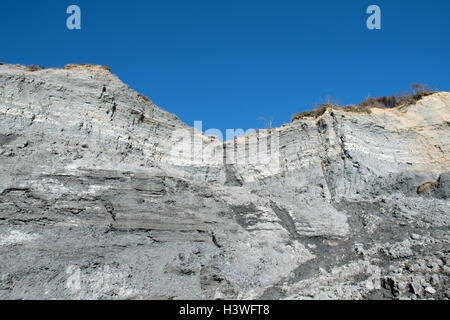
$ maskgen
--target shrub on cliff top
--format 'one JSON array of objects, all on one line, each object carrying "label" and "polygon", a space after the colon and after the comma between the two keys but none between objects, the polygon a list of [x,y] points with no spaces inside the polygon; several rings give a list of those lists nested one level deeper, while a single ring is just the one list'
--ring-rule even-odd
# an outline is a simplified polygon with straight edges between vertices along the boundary
[{"label": "shrub on cliff top", "polygon": [[40,66],[34,65],[29,65],[31,66],[27,66],[26,65],[25,70],[32,72],[39,71],[45,69],[45,68]]},{"label": "shrub on cliff top", "polygon": [[350,105],[342,107],[333,103],[326,103],[319,106],[314,110],[298,113],[293,116],[291,121],[307,118],[317,118],[324,114],[329,108],[340,108],[345,111],[363,113],[370,113],[372,108],[393,108],[401,106],[413,104],[426,96],[428,96],[436,92],[427,85],[417,84],[413,84],[409,92],[406,92],[402,94],[375,98],[368,98],[356,106]]},{"label": "shrub on cliff top", "polygon": [[413,104],[418,101],[424,97],[432,94],[437,91],[431,89],[428,85],[418,84],[413,84],[409,92],[404,92],[406,93],[390,96],[386,96],[378,98],[370,98],[360,103],[359,106],[373,107],[382,108],[393,108],[405,105]]},{"label": "shrub on cliff top", "polygon": [[324,104],[317,107],[316,108],[316,109],[299,113],[295,114],[292,118],[292,121],[295,121],[300,119],[309,118],[317,118],[324,114],[327,110],[327,109],[332,107],[332,105],[330,104]]}]

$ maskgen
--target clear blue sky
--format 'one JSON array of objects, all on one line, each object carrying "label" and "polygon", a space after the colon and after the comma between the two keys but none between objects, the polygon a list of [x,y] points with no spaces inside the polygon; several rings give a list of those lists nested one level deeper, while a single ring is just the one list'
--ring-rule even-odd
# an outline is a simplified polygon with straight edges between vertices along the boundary
[{"label": "clear blue sky", "polygon": [[[203,120],[203,128],[254,128],[263,126],[258,117],[274,117],[276,125],[288,122],[293,114],[313,108],[314,103],[321,103],[328,94],[343,104],[358,103],[367,97],[393,94],[406,90],[413,82],[426,83],[441,90],[450,91],[450,0],[419,1],[415,0],[344,0],[287,1],[281,0],[149,0],[145,1],[59,0],[22,1],[2,0],[0,14],[0,61],[8,63],[35,64],[50,67],[61,67],[68,63],[87,63],[108,65],[116,75],[133,88],[146,95],[156,104],[177,115],[191,126],[195,120]],[[72,4],[80,5],[82,12],[82,31],[69,31],[66,27],[66,8]],[[369,31],[366,27],[366,8],[372,4],[380,5],[382,12],[382,30]]]}]

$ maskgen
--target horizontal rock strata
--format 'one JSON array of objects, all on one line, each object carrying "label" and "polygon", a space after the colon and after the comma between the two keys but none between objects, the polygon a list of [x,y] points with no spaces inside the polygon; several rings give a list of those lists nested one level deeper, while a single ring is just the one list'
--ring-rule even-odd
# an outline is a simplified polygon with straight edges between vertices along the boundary
[{"label": "horizontal rock strata", "polygon": [[104,66],[71,65],[64,69],[29,70],[19,66],[0,65],[0,299],[170,299],[342,299],[449,298],[450,130],[450,92],[440,92],[424,98],[412,105],[391,109],[373,109],[369,115],[332,108],[318,118],[303,119],[286,125],[224,142],[203,135],[125,85]]}]

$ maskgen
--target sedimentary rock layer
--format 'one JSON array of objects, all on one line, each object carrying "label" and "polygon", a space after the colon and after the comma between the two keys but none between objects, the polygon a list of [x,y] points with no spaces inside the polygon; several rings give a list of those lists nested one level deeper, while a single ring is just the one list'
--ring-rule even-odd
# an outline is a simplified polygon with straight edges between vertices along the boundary
[{"label": "sedimentary rock layer", "polygon": [[374,109],[368,114],[331,109],[317,119],[305,119],[226,142],[205,136],[182,122],[124,84],[105,67],[71,65],[65,69],[48,69],[31,72],[20,66],[0,65],[0,298],[139,299],[281,298],[296,299],[445,298],[449,298],[450,130],[450,93],[440,92],[424,98],[415,104],[392,109]]}]

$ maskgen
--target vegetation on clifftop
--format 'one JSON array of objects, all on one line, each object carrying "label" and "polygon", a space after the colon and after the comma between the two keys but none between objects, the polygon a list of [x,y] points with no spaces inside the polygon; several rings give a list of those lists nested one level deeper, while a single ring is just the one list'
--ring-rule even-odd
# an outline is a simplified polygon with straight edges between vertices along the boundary
[{"label": "vegetation on clifftop", "polygon": [[306,118],[317,118],[324,114],[329,109],[338,108],[345,111],[363,113],[370,113],[372,108],[393,108],[402,106],[412,104],[422,99],[423,97],[428,96],[436,92],[427,85],[417,84],[413,84],[410,90],[404,93],[390,96],[386,96],[375,98],[369,98],[357,105],[342,106],[337,103],[331,103],[329,97],[327,102],[316,107],[316,109],[295,114],[292,118],[291,122]]}]

